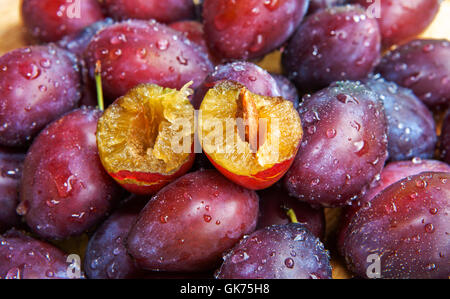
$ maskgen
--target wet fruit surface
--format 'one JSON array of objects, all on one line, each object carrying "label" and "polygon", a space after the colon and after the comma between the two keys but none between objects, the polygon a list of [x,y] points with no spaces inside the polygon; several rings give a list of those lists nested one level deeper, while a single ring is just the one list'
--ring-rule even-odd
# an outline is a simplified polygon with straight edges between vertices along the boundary
[{"label": "wet fruit surface", "polygon": [[147,20],[154,19],[160,22],[167,23],[180,20],[193,19],[195,14],[194,3],[192,0],[166,0],[162,1],[156,0],[103,0],[102,5],[107,15],[117,20],[136,19],[140,19]]},{"label": "wet fruit surface", "polygon": [[294,82],[299,90],[308,91],[315,91],[327,86],[334,81],[343,80],[356,80],[365,78],[374,68],[380,57],[380,35],[378,25],[375,19],[368,18],[364,10],[357,6],[348,5],[341,7],[336,7],[320,11],[307,17],[305,21],[293,35],[283,55],[282,63],[284,71],[290,80]]},{"label": "wet fruit surface", "polygon": [[314,235],[320,238],[324,237],[325,229],[325,223],[324,210],[320,208],[318,209],[313,208],[307,204],[299,201],[295,198],[289,196],[286,191],[278,186],[274,186],[269,189],[258,192],[260,199],[260,213],[257,228],[262,228],[273,225],[282,225],[289,224],[291,221],[287,214],[288,210],[292,209],[294,211],[297,221],[302,224]]},{"label": "wet fruit surface", "polygon": [[433,158],[437,139],[436,132],[436,126],[431,112],[414,94],[411,90],[400,87],[394,83],[388,82],[377,76],[371,79],[366,81],[365,85],[375,92],[384,105],[388,128],[388,144],[389,160],[394,161],[398,161],[411,159],[415,157],[425,158]]},{"label": "wet fruit surface", "polygon": [[26,146],[38,132],[43,129],[46,125],[60,116],[76,107],[81,97],[81,77],[78,64],[74,56],[68,52],[53,45],[46,46],[35,46],[18,49],[8,53],[0,58],[0,91],[2,95],[2,105],[0,105],[0,144],[7,146]]},{"label": "wet fruit surface", "polygon": [[71,236],[79,235],[103,220],[122,194],[119,188],[108,175],[102,166],[99,158],[95,135],[97,126],[97,122],[101,114],[98,110],[83,108],[74,111],[64,116],[47,127],[36,139],[30,149],[25,160],[21,185],[20,196],[21,203],[17,209],[18,214],[23,215],[29,227],[36,233],[42,237],[52,239],[64,239]]},{"label": "wet fruit surface", "polygon": [[123,95],[132,88],[141,83],[150,83],[157,84],[163,87],[181,89],[186,83],[193,81],[193,89],[197,88],[213,68],[207,56],[198,45],[192,42],[181,33],[154,21],[145,21],[129,20],[110,26],[96,35],[88,47],[86,54],[86,58],[90,71],[91,78],[93,77],[96,63],[99,59],[103,70],[102,75],[105,95],[110,103],[118,97]]},{"label": "wet fruit surface", "polygon": [[376,255],[381,261],[380,270],[382,278],[438,278],[447,279],[449,274],[448,263],[449,248],[448,244],[449,224],[449,205],[450,187],[449,183],[450,173],[429,173],[425,172],[405,179],[392,185],[383,191],[371,201],[371,205],[360,209],[350,223],[341,249],[344,254],[350,269],[361,277],[367,277],[369,264],[368,259],[369,255]]},{"label": "wet fruit surface", "polygon": [[16,207],[18,203],[18,192],[22,171],[23,161],[25,157],[25,152],[18,150],[12,150],[5,148],[0,148],[0,222],[0,233],[5,231],[10,228],[19,224],[20,222],[19,216],[16,213]]},{"label": "wet fruit surface", "polygon": [[256,193],[245,189],[230,182],[216,171],[212,170],[205,170],[188,174],[162,189],[157,195],[153,197],[141,213],[136,223],[133,227],[128,237],[128,251],[136,260],[141,267],[151,270],[186,272],[197,272],[215,268],[219,262],[222,252],[229,249],[245,235],[252,232],[256,225],[258,210],[258,197]]},{"label": "wet fruit surface", "polygon": [[56,42],[66,35],[81,31],[83,28],[103,19],[103,15],[100,6],[96,0],[85,0],[71,1],[63,0],[24,0],[22,3],[22,17],[26,27],[31,36],[42,42]]},{"label": "wet fruit surface", "polygon": [[308,7],[308,1],[300,0],[270,0],[266,1],[254,0],[205,0],[203,6],[203,15],[207,40],[211,51],[225,60],[258,58],[282,45],[296,29],[302,20]]},{"label": "wet fruit surface", "polygon": [[292,102],[293,102],[295,108],[297,108],[299,103],[299,95],[296,88],[292,82],[287,78],[282,75],[276,74],[271,74],[272,76],[275,80],[280,90],[281,97]]},{"label": "wet fruit surface", "polygon": [[305,134],[298,153],[292,166],[284,179],[285,185],[292,196],[315,205],[321,205],[326,207],[347,205],[353,199],[357,198],[360,194],[375,178],[381,172],[387,157],[387,128],[384,113],[383,104],[378,100],[377,95],[360,83],[347,81],[337,83],[309,97],[305,97],[299,109]]},{"label": "wet fruit surface", "polygon": [[320,240],[315,237],[301,224],[289,224],[287,225],[276,225],[259,230],[245,237],[239,244],[235,246],[231,252],[224,256],[224,263],[216,274],[216,277],[222,279],[326,279],[331,278],[331,268],[328,254]]},{"label": "wet fruit surface", "polygon": [[441,156],[444,162],[450,163],[450,113],[447,112],[446,118],[445,118],[440,139],[441,147]]},{"label": "wet fruit surface", "polygon": [[19,231],[11,230],[0,237],[0,279],[67,279],[67,273],[68,263],[66,263],[66,254],[50,244],[45,243],[32,238]]},{"label": "wet fruit surface", "polygon": [[448,104],[450,91],[450,65],[446,62],[450,61],[450,42],[445,40],[416,40],[399,47],[385,55],[377,67],[377,71],[387,80],[395,82],[399,85],[411,89],[427,106],[436,106],[442,104]]},{"label": "wet fruit surface", "polygon": [[283,99],[260,96],[250,92],[243,86],[229,81],[225,81],[209,90],[204,99],[200,108],[201,119],[199,119],[200,138],[204,152],[216,168],[229,179],[236,183],[249,189],[258,190],[267,188],[279,181],[289,168],[294,158],[303,135],[303,132],[300,119],[291,102]]},{"label": "wet fruit surface", "polygon": [[97,140],[101,162],[106,170],[118,183],[131,192],[138,194],[154,194],[167,184],[184,174],[192,167],[195,157],[193,150],[194,136],[194,110],[188,98],[192,93],[188,84],[179,91],[148,84],[143,84],[132,89],[124,96],[115,101],[105,112],[98,122]]},{"label": "wet fruit surface", "polygon": [[395,45],[401,44],[410,40],[418,35],[428,27],[435,17],[439,9],[440,4],[440,0],[384,0],[377,3],[365,0],[352,0],[353,2],[361,5],[366,8],[369,8],[372,16],[376,18],[379,24],[382,37],[382,41],[385,48]]},{"label": "wet fruit surface", "polygon": [[125,279],[136,278],[142,275],[143,271],[139,269],[133,259],[129,256],[125,247],[126,239],[131,228],[137,219],[140,212],[145,205],[146,201],[136,197],[132,197],[124,204],[101,225],[90,239],[89,244],[86,250],[86,257],[84,261],[84,268],[87,276],[92,279]]}]

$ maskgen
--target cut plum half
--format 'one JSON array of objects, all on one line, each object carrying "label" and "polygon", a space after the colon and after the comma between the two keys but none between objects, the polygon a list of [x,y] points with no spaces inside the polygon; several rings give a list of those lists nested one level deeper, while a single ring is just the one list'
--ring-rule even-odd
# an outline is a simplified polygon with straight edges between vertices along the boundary
[{"label": "cut plum half", "polygon": [[224,81],[208,91],[200,107],[199,122],[199,137],[203,150],[209,159],[220,172],[235,183],[253,190],[265,189],[276,183],[286,172],[291,165],[299,147],[303,135],[303,131],[300,118],[292,103],[280,97],[268,97],[255,94],[247,90],[243,85],[230,81]]},{"label": "cut plum half", "polygon": [[144,195],[150,195],[155,193],[170,182],[184,174],[191,168],[195,159],[195,154],[193,150],[194,132],[194,110],[188,98],[193,92],[189,87],[192,83],[188,83],[180,91],[151,84],[142,84],[132,89],[124,96],[119,98],[105,111],[98,124],[97,141],[101,160],[106,170],[119,184],[132,193]]}]

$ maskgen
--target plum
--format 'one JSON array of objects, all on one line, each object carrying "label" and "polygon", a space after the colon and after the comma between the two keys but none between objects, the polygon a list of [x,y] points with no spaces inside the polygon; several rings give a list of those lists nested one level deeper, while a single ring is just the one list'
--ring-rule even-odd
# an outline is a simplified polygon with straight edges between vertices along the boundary
[{"label": "plum", "polygon": [[244,59],[244,60],[258,58],[274,50],[280,46],[288,39],[298,26],[302,20],[308,8],[309,1],[303,0],[269,0],[265,1],[257,0],[205,0],[203,6],[203,14],[206,38],[211,51],[217,56],[225,61]]},{"label": "plum", "polygon": [[93,78],[97,61],[100,61],[102,68],[102,77],[106,99],[110,102],[121,96],[140,83],[153,83],[167,88],[180,89],[190,81],[194,82],[191,88],[196,89],[212,70],[213,66],[208,57],[197,44],[193,43],[181,33],[154,21],[130,20],[115,24],[100,31],[93,39],[89,45],[85,55],[91,78]]},{"label": "plum", "polygon": [[411,90],[403,88],[392,82],[388,82],[378,76],[375,76],[370,79],[365,81],[365,84],[377,94],[384,105],[388,127],[388,143],[389,161],[409,160],[417,156],[424,159],[433,158],[437,140],[436,127],[433,116],[429,109],[417,98]]},{"label": "plum", "polygon": [[6,148],[0,148],[0,233],[5,231],[11,227],[16,226],[20,223],[20,219],[16,212],[16,208],[19,198],[18,191],[22,173],[22,168],[25,155],[21,150],[13,150]]},{"label": "plum", "polygon": [[365,78],[374,69],[380,58],[381,38],[376,20],[368,18],[364,10],[359,6],[345,5],[321,10],[307,17],[305,21],[294,34],[286,49],[283,53],[282,63],[285,74],[297,87],[301,91],[315,91],[327,86],[334,81],[343,80],[356,80]]},{"label": "plum", "polygon": [[294,103],[294,107],[297,108],[299,103],[299,95],[297,90],[295,86],[289,79],[282,75],[278,74],[271,74],[274,79],[277,83],[281,96],[285,99],[290,101]]},{"label": "plum", "polygon": [[387,80],[392,81],[401,86],[411,89],[427,106],[434,107],[439,105],[448,104],[450,100],[450,62],[450,42],[446,40],[415,40],[393,50],[385,55],[382,59],[376,70]]},{"label": "plum", "polygon": [[22,0],[22,18],[28,31],[32,37],[42,42],[55,42],[67,35],[75,33],[92,24],[104,18],[99,3],[95,0],[80,0],[76,1],[58,0]]},{"label": "plum", "polygon": [[441,0],[386,0],[380,1],[356,0],[352,0],[353,3],[359,4],[366,8],[371,9],[372,16],[376,18],[380,26],[383,46],[386,48],[406,42],[418,35],[428,27],[436,16],[439,10]]},{"label": "plum", "polygon": [[427,172],[409,177],[391,185],[370,201],[370,205],[362,207],[351,220],[343,238],[341,250],[345,257],[349,269],[361,277],[371,276],[369,271],[374,257],[380,261],[380,278],[428,279],[435,278],[447,279],[450,273],[448,261],[449,251],[449,238],[450,222],[448,221],[450,190],[450,173],[434,172]]},{"label": "plum", "polygon": [[331,279],[331,274],[330,257],[320,240],[311,233],[302,224],[292,223],[293,224],[271,226],[257,231],[250,235],[245,237],[241,242],[234,247],[233,250],[224,256],[224,262],[216,274],[216,278],[223,279]]},{"label": "plum", "polygon": [[291,222],[287,214],[288,210],[292,209],[294,212],[298,222],[302,224],[314,235],[320,238],[324,237],[325,229],[325,221],[324,210],[321,208],[313,208],[307,204],[299,201],[295,198],[291,197],[279,186],[275,186],[268,189],[258,192],[260,199],[260,212],[258,222],[257,229],[273,225],[283,225]]},{"label": "plum", "polygon": [[444,162],[450,163],[450,113],[448,110],[443,123],[440,139],[441,155],[441,156]]},{"label": "plum", "polygon": [[15,50],[0,57],[0,91],[2,95],[2,103],[0,107],[0,144],[6,146],[22,147],[27,145],[46,125],[63,114],[75,108],[78,104],[81,97],[81,78],[78,61],[74,55],[53,45],[35,46]]},{"label": "plum", "polygon": [[44,238],[51,239],[63,239],[81,234],[95,225],[105,218],[122,194],[121,190],[104,170],[99,157],[96,140],[97,121],[101,115],[101,111],[88,108],[81,108],[66,115],[49,125],[34,141],[25,159],[20,192],[20,203],[16,211],[24,217],[28,225],[35,233]]},{"label": "plum", "polygon": [[258,197],[256,193],[234,184],[228,180],[215,170],[201,170],[184,176],[165,187],[151,199],[139,216],[137,221],[129,233],[127,247],[129,252],[135,259],[140,267],[149,270],[156,270],[174,272],[201,272],[213,269],[218,265],[223,252],[231,248],[246,234],[250,233],[255,229],[258,215]]},{"label": "plum", "polygon": [[265,70],[253,63],[242,61],[238,61],[230,63],[216,66],[213,73],[209,74],[200,86],[196,90],[192,101],[194,108],[198,109],[200,106],[208,90],[225,80],[233,81],[242,84],[252,92],[264,96],[276,97],[281,96],[281,92],[275,79]]},{"label": "plum", "polygon": [[136,19],[141,19],[145,20],[154,19],[163,23],[168,23],[181,20],[192,19],[195,17],[195,9],[193,0],[166,0],[162,1],[158,0],[102,0],[102,5],[107,15],[117,20]]},{"label": "plum", "polygon": [[125,242],[131,228],[137,219],[140,212],[147,202],[143,199],[133,196],[125,203],[104,222],[96,231],[89,241],[84,262],[84,268],[87,276],[92,279],[123,279],[136,278],[143,275],[143,271],[138,268],[134,260],[129,256],[125,247]]},{"label": "plum", "polygon": [[68,279],[67,270],[69,265],[66,261],[68,255],[52,245],[32,238],[17,230],[11,230],[0,237],[0,279]]},{"label": "plum", "polygon": [[344,81],[335,83],[329,87],[305,98],[299,107],[299,111],[305,133],[301,146],[293,164],[284,179],[285,186],[292,196],[315,205],[330,207],[345,205],[358,198],[364,190],[381,172],[387,157],[387,128],[383,105],[379,100],[376,94],[359,82]]},{"label": "plum", "polygon": [[346,4],[347,0],[310,0],[309,13],[313,13],[317,11],[318,10],[328,8],[335,6]]}]

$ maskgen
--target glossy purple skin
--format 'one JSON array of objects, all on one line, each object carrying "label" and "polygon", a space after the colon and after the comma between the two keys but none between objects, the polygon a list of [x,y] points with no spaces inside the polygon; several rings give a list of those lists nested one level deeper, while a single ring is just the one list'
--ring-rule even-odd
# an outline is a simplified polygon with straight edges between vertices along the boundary
[{"label": "glossy purple skin", "polygon": [[211,51],[220,58],[227,61],[234,60],[247,60],[261,57],[281,46],[292,34],[296,29],[302,20],[308,8],[309,1],[301,0],[279,0],[275,1],[247,0],[205,0],[203,6],[203,17],[204,21],[206,38]]},{"label": "glossy purple skin", "polygon": [[151,200],[140,214],[136,223],[129,233],[127,246],[129,254],[134,257],[140,267],[149,270],[158,270],[170,272],[202,272],[213,269],[218,266],[223,252],[232,248],[245,234],[249,234],[255,229],[258,215],[258,197],[256,193],[234,184],[228,180],[215,170],[205,170],[187,174],[164,188],[155,196]]},{"label": "glossy purple skin", "polygon": [[66,254],[52,245],[32,238],[19,231],[11,230],[0,237],[0,279],[67,279],[67,269],[69,265],[66,261]]},{"label": "glossy purple skin", "polygon": [[153,19],[163,23],[168,23],[181,20],[194,19],[195,13],[194,2],[190,0],[114,0],[103,0],[102,5],[107,15],[117,20],[138,19],[146,20]]},{"label": "glossy purple skin", "polygon": [[267,71],[256,65],[250,62],[240,61],[230,63],[221,65],[215,67],[214,72],[210,73],[203,82],[196,90],[192,102],[194,108],[199,109],[204,97],[209,90],[224,80],[234,81],[243,85],[253,93],[265,96],[276,97],[281,96],[281,92],[275,80]]},{"label": "glossy purple skin", "polygon": [[0,105],[0,144],[6,146],[22,147],[26,145],[49,123],[77,106],[81,97],[81,77],[78,63],[74,55],[51,44],[44,46],[33,46],[12,51],[0,57],[0,92],[2,96],[2,105]]},{"label": "glossy purple skin", "polygon": [[289,196],[287,192],[279,187],[275,186],[265,190],[258,192],[260,199],[260,210],[257,228],[258,229],[274,225],[283,225],[291,223],[291,219],[287,215],[287,211],[291,209],[293,210],[299,223],[303,224],[312,234],[319,238],[323,238],[325,231],[325,222],[324,209],[320,208],[316,209],[305,203],[299,201],[295,198]]},{"label": "glossy purple skin", "polygon": [[450,273],[448,258],[450,254],[449,239],[450,224],[448,220],[450,191],[450,173],[432,173],[426,172],[405,179],[392,185],[373,198],[370,205],[360,209],[350,223],[343,238],[341,250],[344,254],[349,269],[361,277],[367,277],[366,271],[371,263],[367,261],[368,255],[377,254],[381,260],[381,278],[426,279],[436,278],[447,279]]},{"label": "glossy purple skin", "polygon": [[392,81],[401,86],[411,89],[427,106],[434,107],[443,104],[448,104],[450,100],[450,42],[445,40],[415,40],[397,48],[384,56],[381,61],[376,70],[387,80]]},{"label": "glossy purple skin", "polygon": [[387,127],[384,112],[383,104],[378,100],[377,95],[358,82],[337,82],[337,83],[309,97],[304,97],[304,102],[300,104],[299,111],[305,134],[298,153],[293,164],[284,179],[285,186],[291,195],[314,206],[334,207],[350,204],[352,200],[356,199],[381,171],[387,158]]},{"label": "glossy purple skin", "polygon": [[289,79],[282,75],[276,74],[271,74],[275,81],[276,81],[280,91],[281,97],[292,102],[293,102],[295,108],[297,108],[299,104],[299,95],[297,90],[295,86]]},{"label": "glossy purple skin", "polygon": [[389,163],[383,170],[379,178],[372,183],[371,187],[361,199],[346,208],[345,213],[341,222],[341,226],[339,242],[341,248],[344,241],[345,235],[351,220],[356,214],[361,207],[369,207],[371,200],[391,185],[407,177],[417,175],[424,172],[450,172],[450,166],[446,163],[434,160],[423,160],[419,158],[415,158],[410,161],[401,161]]},{"label": "glossy purple skin", "polygon": [[126,239],[131,228],[136,221],[140,212],[146,204],[146,201],[132,196],[128,201],[108,218],[96,231],[89,241],[84,262],[84,267],[87,277],[91,279],[124,279],[137,278],[143,275],[143,271],[139,269],[134,260],[128,254],[125,245]]},{"label": "glossy purple skin", "polygon": [[319,239],[312,234],[302,224],[289,224],[285,225],[277,225],[265,228],[257,231],[245,238],[233,248],[233,250],[224,257],[224,262],[216,274],[216,278],[223,279],[331,279],[331,275],[330,256]]},{"label": "glossy purple skin", "polygon": [[80,31],[84,28],[104,18],[101,9],[97,0],[81,0],[77,1],[57,0],[22,0],[22,18],[27,29],[31,36],[41,42],[55,42],[66,36]]},{"label": "glossy purple skin", "polygon": [[443,123],[440,139],[441,155],[442,160],[448,163],[450,163],[450,112],[447,112],[446,116]]},{"label": "glossy purple skin", "polygon": [[331,7],[345,4],[348,1],[346,0],[310,0],[309,13],[313,13],[320,9],[331,8]]},{"label": "glossy purple skin", "polygon": [[109,103],[121,96],[140,83],[152,83],[168,88],[181,89],[186,83],[193,81],[191,88],[196,89],[213,69],[213,65],[209,60],[207,54],[203,52],[199,46],[188,39],[181,33],[154,21],[147,21],[131,20],[115,24],[99,32],[90,43],[86,52],[86,58],[91,78],[94,78],[95,62],[100,59],[102,67],[102,78],[105,95]]},{"label": "glossy purple skin", "polygon": [[[377,20],[380,26],[383,46],[387,48],[393,45],[401,44],[408,41],[417,36],[431,24],[439,10],[441,0],[384,0],[377,2],[380,4],[379,9],[380,14]],[[374,1],[362,0],[352,0],[352,1],[366,8],[373,7],[377,7]]]},{"label": "glossy purple skin", "polygon": [[414,94],[411,90],[400,87],[392,82],[388,82],[378,76],[368,80],[364,83],[377,94],[384,105],[388,128],[388,149],[390,161],[397,161],[408,160],[417,157],[425,159],[432,158],[434,155],[437,139],[436,130],[436,125],[432,113]]},{"label": "glossy purple skin", "polygon": [[66,115],[54,122],[41,132],[32,145],[27,155],[24,163],[20,194],[21,202],[17,209],[18,214],[22,214],[31,230],[43,238],[52,239],[63,239],[81,234],[94,226],[104,219],[122,194],[121,190],[108,175],[102,166],[98,153],[96,138],[97,122],[102,113],[95,109],[81,108]]},{"label": "glossy purple skin", "polygon": [[301,91],[315,91],[327,86],[334,81],[343,80],[356,80],[365,78],[373,69],[380,59],[380,44],[381,40],[377,21],[367,17],[364,10],[358,6],[347,5],[340,7],[335,7],[319,11],[307,17],[292,38],[283,54],[282,63],[285,74],[297,87]]},{"label": "glossy purple skin", "polygon": [[0,148],[0,222],[0,233],[5,231],[11,227],[16,226],[20,223],[20,219],[16,212],[16,207],[18,203],[18,192],[22,171],[23,162],[25,158],[25,153],[21,151],[4,148]]}]

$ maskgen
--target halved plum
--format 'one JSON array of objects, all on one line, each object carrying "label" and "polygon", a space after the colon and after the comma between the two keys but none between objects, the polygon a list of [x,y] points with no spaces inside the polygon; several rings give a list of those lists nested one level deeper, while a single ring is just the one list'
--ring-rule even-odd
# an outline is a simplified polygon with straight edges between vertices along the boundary
[{"label": "halved plum", "polygon": [[303,133],[300,117],[294,108],[293,103],[282,98],[273,98],[253,94],[240,84],[228,81],[224,81],[208,91],[200,107],[199,136],[204,151],[212,163],[221,173],[234,182],[250,189],[256,190],[265,189],[276,183],[286,172],[292,163],[298,149]]},{"label": "halved plum", "polygon": [[98,123],[97,140],[101,160],[108,173],[121,185],[130,192],[144,195],[153,194],[172,181],[187,172],[192,167],[195,157],[193,149],[194,133],[194,110],[188,99],[192,92],[188,84],[179,91],[150,84],[143,84],[134,88],[107,108]]}]

